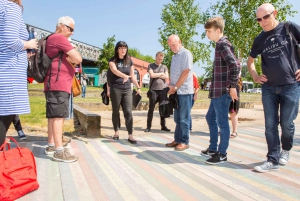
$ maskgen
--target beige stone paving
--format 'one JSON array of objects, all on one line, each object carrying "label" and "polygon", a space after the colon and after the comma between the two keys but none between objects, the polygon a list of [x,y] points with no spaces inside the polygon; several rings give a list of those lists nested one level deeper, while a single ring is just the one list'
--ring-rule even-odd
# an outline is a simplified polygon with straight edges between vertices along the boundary
[{"label": "beige stone paving", "polygon": [[[239,119],[238,124],[238,128],[256,126],[264,126],[264,116],[263,109],[262,105],[255,105],[253,109],[247,109],[241,108],[238,115]],[[165,132],[160,130],[160,122],[157,109],[156,111],[155,109],[152,124],[151,132],[145,134],[144,130],[146,127],[147,115],[147,111],[133,111],[134,131],[133,133],[135,136],[148,135],[152,133],[163,133]],[[208,109],[192,109],[193,127],[193,132],[200,132],[198,131],[208,132],[208,127],[205,119],[205,115]],[[101,134],[105,137],[110,137],[114,134],[112,125],[111,116],[111,111],[94,111],[101,116]],[[46,140],[47,132],[46,128],[40,128],[34,129],[27,125],[23,125],[24,132],[29,135],[29,139],[34,137],[34,140]],[[122,112],[120,112],[121,116],[121,125],[120,136],[126,138],[127,136],[127,132],[125,128],[125,121]],[[175,125],[173,118],[172,116],[166,119],[166,123],[167,127],[174,131]],[[8,131],[8,135],[13,136],[18,136],[12,125]],[[300,119],[299,114],[295,122],[295,126],[300,125]]]},{"label": "beige stone paving", "polygon": [[[253,109],[247,109],[241,108],[239,112],[239,116],[238,127],[264,126],[264,116],[263,109],[262,105],[255,105]],[[152,123],[152,132],[148,133],[145,133],[144,130],[146,127],[147,111],[133,111],[134,129],[135,129],[133,134],[137,136],[143,135],[147,135],[153,133],[160,133],[165,132],[160,130],[160,122],[157,109],[155,112],[154,110],[154,115]],[[206,113],[208,109],[192,109],[193,127],[193,132],[201,131],[208,132],[208,127],[205,118]],[[101,117],[101,121],[102,128],[101,133],[105,136],[112,136],[114,133],[112,128],[111,115],[111,111],[104,111],[106,112],[100,111],[102,112],[97,112]],[[127,132],[125,129],[125,122],[122,111],[121,114],[121,125],[120,136],[127,137]],[[173,116],[166,119],[166,123],[167,127],[174,131],[175,125],[173,118]],[[300,123],[300,117],[298,117],[294,123]]]}]

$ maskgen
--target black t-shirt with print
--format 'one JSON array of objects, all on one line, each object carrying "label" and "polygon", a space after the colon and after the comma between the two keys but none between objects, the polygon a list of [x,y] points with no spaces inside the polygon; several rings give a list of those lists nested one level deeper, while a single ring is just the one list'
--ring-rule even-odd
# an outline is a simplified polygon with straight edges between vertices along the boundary
[{"label": "black t-shirt with print", "polygon": [[[110,87],[122,89],[127,89],[131,88],[131,80],[130,78],[127,82],[123,83],[124,80],[125,79],[118,76],[116,76],[112,71],[109,77],[111,86]],[[115,63],[118,70],[123,73],[129,76],[130,75],[130,71],[131,67],[133,64],[132,60],[130,59],[128,64],[127,65],[125,64],[124,66],[124,59],[119,59],[114,62]],[[114,58],[112,58],[108,61],[111,62],[115,61],[114,60]]]},{"label": "black t-shirt with print", "polygon": [[[289,37],[286,33],[286,30],[283,22],[280,22],[273,30],[265,32],[263,31],[255,38],[250,54],[251,58],[256,58],[260,54],[262,57],[262,73],[266,76],[268,80],[265,84],[272,86],[276,86],[288,84],[292,84],[297,82],[295,74],[295,70],[300,69],[300,58],[296,55],[295,59],[297,64],[296,66],[292,66],[292,60],[291,41]],[[298,41],[300,41],[300,26],[294,23],[290,23],[290,29]],[[296,47],[294,44],[295,54],[297,51]]]}]

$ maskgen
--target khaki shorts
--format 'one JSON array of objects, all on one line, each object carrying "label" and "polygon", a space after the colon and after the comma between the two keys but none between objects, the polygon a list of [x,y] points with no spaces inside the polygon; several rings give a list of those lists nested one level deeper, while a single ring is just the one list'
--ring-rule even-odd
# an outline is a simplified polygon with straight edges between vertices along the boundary
[{"label": "khaki shorts", "polygon": [[70,94],[66,92],[60,91],[51,91],[48,93],[49,92],[45,92],[46,102],[46,118],[68,118],[69,116],[69,100]]}]

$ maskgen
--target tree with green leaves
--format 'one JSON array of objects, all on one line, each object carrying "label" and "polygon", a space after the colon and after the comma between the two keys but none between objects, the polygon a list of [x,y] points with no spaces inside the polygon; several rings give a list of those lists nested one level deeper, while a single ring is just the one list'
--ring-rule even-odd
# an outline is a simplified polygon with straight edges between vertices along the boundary
[{"label": "tree with green leaves", "polygon": [[167,42],[169,35],[175,34],[179,36],[183,45],[186,49],[190,50],[193,56],[193,62],[196,63],[200,61],[205,62],[210,61],[210,54],[209,45],[193,40],[199,33],[195,30],[201,23],[201,14],[199,4],[195,5],[193,0],[172,0],[170,4],[164,5],[162,12],[161,17],[163,24],[159,31],[160,37],[159,41],[163,47],[163,51],[165,54],[164,63],[168,66],[170,66],[173,53],[170,49]]},{"label": "tree with green leaves", "polygon": [[100,72],[98,73],[102,73],[103,70],[107,70],[109,67],[108,63],[110,58],[114,55],[115,42],[116,42],[115,38],[115,34],[114,36],[107,38],[107,43],[104,43],[103,46],[100,51],[101,51],[101,53],[98,59],[97,63],[100,67]]},{"label": "tree with green leaves", "polygon": [[128,52],[129,54],[129,55],[142,60],[150,63],[153,63],[155,60],[152,56],[148,55],[144,55],[140,53],[140,51],[136,48],[129,48]]},{"label": "tree with green leaves", "polygon": [[[235,48],[235,52],[241,62],[241,66],[245,66],[246,61],[249,55],[254,39],[262,30],[262,29],[255,19],[256,17],[256,11],[258,7],[262,4],[267,2],[264,0],[258,0],[254,1],[246,0],[220,0],[215,4],[211,5],[209,9],[203,14],[201,19],[201,23],[205,24],[208,19],[214,16],[222,16],[225,21],[225,26],[224,35],[226,35]],[[292,11],[292,5],[285,0],[270,0],[266,1],[274,5],[275,8],[279,11],[277,17],[278,21],[285,21],[287,16],[293,16],[297,11]],[[261,74],[260,58],[256,60],[256,64],[257,72]],[[245,72],[243,75],[249,80],[252,79],[247,70],[242,69],[242,73]],[[205,38],[205,33],[203,33],[201,38]],[[212,71],[209,67],[206,71]]]}]

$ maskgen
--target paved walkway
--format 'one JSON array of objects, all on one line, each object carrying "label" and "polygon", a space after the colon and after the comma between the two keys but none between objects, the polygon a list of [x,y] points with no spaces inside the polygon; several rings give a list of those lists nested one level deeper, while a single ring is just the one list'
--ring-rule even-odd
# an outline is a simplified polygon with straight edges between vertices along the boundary
[{"label": "paved walkway", "polygon": [[281,166],[279,171],[260,173],[253,171],[253,167],[265,160],[266,146],[264,135],[264,130],[262,126],[253,125],[253,126],[240,128],[238,137],[230,140],[230,146],[228,150],[228,156],[229,162],[218,166],[205,165],[206,158],[200,155],[200,151],[208,147],[209,135],[207,131],[193,132],[190,138],[190,148],[183,152],[178,152],[164,146],[164,144],[173,140],[173,135],[169,133],[157,132],[136,137],[138,141],[138,145],[131,145],[127,141],[125,136],[117,142],[109,138],[93,139],[80,138],[71,142],[68,146],[80,157],[77,163],[59,163],[51,161],[44,153],[46,141],[20,142],[20,146],[26,146],[32,150],[36,158],[38,177],[40,189],[23,197],[19,201],[46,200],[64,201],[77,200],[89,201],[96,200],[195,200],[283,200],[300,200],[300,133],[297,131],[290,161],[287,166]]}]

